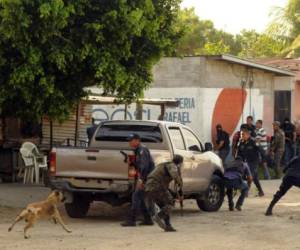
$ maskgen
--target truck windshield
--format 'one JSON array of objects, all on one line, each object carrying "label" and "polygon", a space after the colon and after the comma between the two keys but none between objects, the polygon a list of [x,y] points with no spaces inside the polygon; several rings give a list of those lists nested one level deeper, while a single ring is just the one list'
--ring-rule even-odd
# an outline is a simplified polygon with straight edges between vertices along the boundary
[{"label": "truck windshield", "polygon": [[97,141],[114,141],[123,142],[127,141],[130,134],[135,133],[139,134],[142,142],[159,143],[163,141],[162,139],[162,135],[159,127],[157,126],[145,125],[119,125],[105,124],[100,127],[100,128],[97,133],[96,138]]}]

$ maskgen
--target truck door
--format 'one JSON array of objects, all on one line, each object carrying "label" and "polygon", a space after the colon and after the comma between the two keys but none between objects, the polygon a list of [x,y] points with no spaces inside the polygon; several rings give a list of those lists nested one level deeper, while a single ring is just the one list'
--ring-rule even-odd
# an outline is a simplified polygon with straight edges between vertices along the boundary
[{"label": "truck door", "polygon": [[192,192],[193,188],[191,184],[193,183],[193,178],[191,168],[192,170],[193,162],[193,153],[186,150],[186,146],[183,137],[182,133],[179,127],[173,126],[169,126],[168,129],[169,134],[174,154],[178,154],[182,156],[184,160],[181,171],[183,180],[183,188],[185,193],[188,192]]},{"label": "truck door", "polygon": [[187,150],[191,156],[192,160],[192,166],[189,171],[189,176],[191,176],[190,185],[193,187],[194,191],[197,190],[202,190],[206,188],[209,184],[212,171],[213,171],[211,162],[210,161],[202,152],[203,151],[203,147],[199,140],[198,139],[191,130],[188,129],[182,126],[181,130],[183,135]]}]

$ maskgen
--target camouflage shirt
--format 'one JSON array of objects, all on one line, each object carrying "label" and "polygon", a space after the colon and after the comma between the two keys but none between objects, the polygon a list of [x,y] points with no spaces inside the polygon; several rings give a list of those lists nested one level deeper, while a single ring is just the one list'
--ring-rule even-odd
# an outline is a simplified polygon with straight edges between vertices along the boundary
[{"label": "camouflage shirt", "polygon": [[271,144],[271,149],[274,153],[279,152],[283,152],[285,149],[285,137],[284,133],[281,129],[279,130],[275,132],[274,131],[274,136],[273,140]]},{"label": "camouflage shirt", "polygon": [[167,163],[162,163],[157,166],[156,167],[149,175],[146,183],[145,190],[147,192],[162,190],[166,190],[169,188],[169,184],[174,180],[177,185],[179,186],[179,190],[182,190],[183,183],[180,171],[180,168],[172,162],[165,162]]}]

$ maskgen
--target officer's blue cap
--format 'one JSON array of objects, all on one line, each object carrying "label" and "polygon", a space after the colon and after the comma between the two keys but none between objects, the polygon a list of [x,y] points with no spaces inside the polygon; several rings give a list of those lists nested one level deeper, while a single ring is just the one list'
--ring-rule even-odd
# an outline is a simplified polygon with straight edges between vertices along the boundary
[{"label": "officer's blue cap", "polygon": [[139,135],[135,133],[131,134],[130,134],[127,139],[128,139],[128,141],[134,140],[135,139],[140,140],[141,139]]}]

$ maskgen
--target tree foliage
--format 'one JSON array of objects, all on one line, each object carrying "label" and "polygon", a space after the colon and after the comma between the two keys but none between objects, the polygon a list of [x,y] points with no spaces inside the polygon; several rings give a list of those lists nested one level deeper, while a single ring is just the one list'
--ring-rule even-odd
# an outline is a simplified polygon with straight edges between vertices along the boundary
[{"label": "tree foliage", "polygon": [[190,9],[183,9],[180,13],[180,20],[185,29],[185,33],[179,43],[178,50],[182,55],[207,55],[230,54],[246,58],[254,58],[278,56],[285,47],[286,42],[273,37],[268,34],[260,34],[252,30],[242,30],[239,34],[235,35],[226,32],[215,28],[213,23],[208,20],[202,20],[195,14],[195,10],[192,8]]},{"label": "tree foliage", "polygon": [[268,28],[268,33],[273,37],[278,40],[282,41],[287,45],[283,52],[286,55],[290,57],[298,57],[300,54],[300,0],[289,0],[284,8],[277,7],[272,11],[273,21]]},{"label": "tree foliage", "polygon": [[285,47],[285,42],[280,40],[277,40],[266,34],[260,34],[255,31],[255,30],[242,30],[241,33],[236,36],[237,43],[240,44],[241,49],[238,54],[239,57],[252,59],[264,57],[275,57],[281,55],[282,51]]},{"label": "tree foliage", "polygon": [[47,115],[53,118],[63,118],[78,100],[85,95],[84,87],[96,85],[102,88],[105,95],[114,94],[124,100],[132,100],[142,95],[144,89],[148,87],[151,81],[151,71],[153,66],[163,55],[172,53],[181,32],[177,22],[179,6],[179,0],[50,0],[0,0],[0,107],[2,115],[12,115],[29,119],[38,119],[43,115]]},{"label": "tree foliage", "polygon": [[217,29],[214,26],[213,22],[209,20],[201,20],[196,14],[194,8],[186,8],[180,11],[179,19],[185,31],[183,36],[180,40],[178,47],[178,53],[182,55],[192,55],[209,54],[213,54],[216,52],[220,54],[227,53],[236,54],[238,46],[236,43],[233,35]]}]

